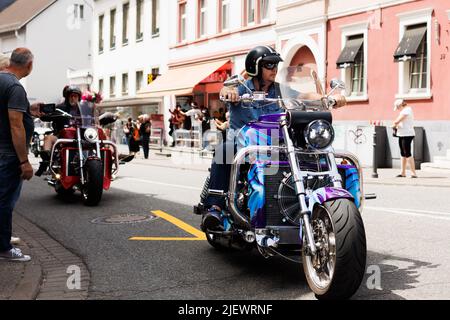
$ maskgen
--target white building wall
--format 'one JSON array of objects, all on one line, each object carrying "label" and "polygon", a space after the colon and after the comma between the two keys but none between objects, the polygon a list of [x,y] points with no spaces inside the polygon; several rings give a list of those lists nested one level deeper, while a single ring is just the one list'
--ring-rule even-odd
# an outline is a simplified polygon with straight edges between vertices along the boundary
[{"label": "white building wall", "polygon": [[[136,94],[136,71],[144,71],[144,83],[147,79],[147,74],[151,73],[152,68],[159,67],[161,71],[166,69],[169,48],[168,39],[168,29],[169,25],[167,0],[160,0],[160,16],[159,37],[152,37],[151,31],[152,23],[152,0],[144,0],[144,7],[143,40],[136,43],[136,0],[130,0],[129,19],[129,38],[128,45],[122,46],[122,5],[127,2],[119,0],[100,0],[96,2],[94,14],[93,35],[93,63],[94,81],[93,85],[94,89],[98,89],[98,85],[99,79],[103,79],[104,83],[103,93],[105,100],[109,100],[109,78],[116,75],[116,94],[115,99],[125,98],[122,95],[122,73],[128,73],[129,85],[128,94],[126,98],[133,98]],[[115,8],[116,10],[116,45],[114,50],[110,50],[110,11]],[[98,46],[99,28],[99,16],[104,14],[104,48],[103,53],[99,54]]]},{"label": "white building wall", "polygon": [[[34,66],[34,70],[26,80],[28,96],[31,101],[35,100],[47,102],[56,102],[60,100],[62,96],[62,89],[68,83],[67,74],[67,69],[84,69],[89,68],[91,63],[90,54],[90,34],[92,18],[92,11],[88,5],[83,1],[77,0],[59,0],[49,7],[32,21],[26,25],[26,32],[24,44],[32,51],[35,57]],[[80,20],[74,20],[73,15],[73,4],[84,4],[84,19]]]},{"label": "white building wall", "polygon": [[[268,26],[247,30],[242,27],[242,11],[243,1],[230,1],[229,15],[230,26],[228,32],[231,34],[218,37],[214,37],[217,33],[217,23],[218,1],[214,0],[207,0],[207,36],[208,40],[198,41],[197,34],[197,1],[187,1],[187,45],[183,46],[179,46],[178,41],[178,0],[170,0],[170,20],[172,21],[170,32],[170,61],[189,61],[190,59],[217,55],[235,50],[240,50],[249,49],[258,45],[276,44],[276,33],[274,29],[274,25],[276,21],[276,0],[270,1],[270,10],[269,19],[263,23],[268,23]],[[235,57],[235,68],[234,72],[239,72],[244,71],[245,53]]]}]

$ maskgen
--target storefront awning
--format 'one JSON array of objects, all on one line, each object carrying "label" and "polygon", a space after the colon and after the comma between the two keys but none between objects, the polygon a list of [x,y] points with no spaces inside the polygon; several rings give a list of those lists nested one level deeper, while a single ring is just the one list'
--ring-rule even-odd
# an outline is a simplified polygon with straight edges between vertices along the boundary
[{"label": "storefront awning", "polygon": [[169,95],[185,95],[192,94],[194,87],[203,80],[229,62],[228,58],[227,60],[222,60],[199,64],[191,65],[169,69],[168,71],[154,81],[145,89],[139,92],[137,96],[144,97],[159,97]]},{"label": "storefront awning", "polygon": [[404,61],[411,59],[413,59],[417,56],[417,52],[422,41],[425,35],[427,30],[427,26],[422,24],[417,26],[408,28],[405,32],[401,41],[396,50],[394,54],[394,58],[395,62]]},{"label": "storefront awning", "polygon": [[362,46],[364,41],[364,39],[361,35],[361,37],[350,39],[346,42],[346,44],[339,57],[336,63],[337,64],[337,68],[346,68],[352,66],[355,62],[356,57],[361,49]]},{"label": "storefront awning", "polygon": [[104,101],[97,105],[101,108],[120,107],[130,107],[140,105],[152,104],[159,103],[161,99],[149,98],[134,98],[132,99],[108,100]]}]

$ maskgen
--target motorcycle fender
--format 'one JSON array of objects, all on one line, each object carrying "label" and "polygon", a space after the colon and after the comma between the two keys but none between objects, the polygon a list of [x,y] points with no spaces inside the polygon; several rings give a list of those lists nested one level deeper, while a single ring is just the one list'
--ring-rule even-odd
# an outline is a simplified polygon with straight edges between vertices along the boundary
[{"label": "motorcycle fender", "polygon": [[61,167],[60,171],[61,173],[60,182],[64,189],[69,189],[73,187],[78,184],[79,184],[80,180],[80,176],[75,176],[69,175],[69,170],[68,166],[70,159],[69,160],[70,155],[70,151],[75,151],[78,149],[76,148],[69,147],[67,148],[63,148],[61,151]]},{"label": "motorcycle fender", "polygon": [[354,201],[353,195],[348,191],[344,189],[331,187],[324,187],[314,191],[309,198],[308,205],[310,212],[313,212],[314,206],[317,204],[322,204],[328,201],[332,200],[345,198]]}]

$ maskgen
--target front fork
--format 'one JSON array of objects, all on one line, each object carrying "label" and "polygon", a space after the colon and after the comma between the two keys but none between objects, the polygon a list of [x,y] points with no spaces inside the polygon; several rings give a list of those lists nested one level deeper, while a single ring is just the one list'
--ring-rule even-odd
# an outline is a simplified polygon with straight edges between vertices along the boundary
[{"label": "front fork", "polygon": [[288,158],[290,165],[295,189],[296,195],[298,199],[300,206],[300,216],[302,217],[305,228],[305,233],[307,241],[307,245],[311,254],[314,256],[316,253],[316,247],[310,221],[311,212],[308,209],[305,198],[306,194],[303,182],[304,177],[301,172],[297,159],[295,149],[288,130],[286,119],[284,118],[280,123],[284,138],[286,146]]},{"label": "front fork", "polygon": [[[83,151],[82,142],[81,131],[79,127],[77,128],[77,132],[78,140],[77,140],[79,151],[80,172],[81,184],[83,185],[85,184],[84,169],[83,171],[85,161],[84,160],[84,155]],[[97,157],[100,158],[101,158],[100,147],[100,145],[98,141],[96,143],[96,149]]]}]

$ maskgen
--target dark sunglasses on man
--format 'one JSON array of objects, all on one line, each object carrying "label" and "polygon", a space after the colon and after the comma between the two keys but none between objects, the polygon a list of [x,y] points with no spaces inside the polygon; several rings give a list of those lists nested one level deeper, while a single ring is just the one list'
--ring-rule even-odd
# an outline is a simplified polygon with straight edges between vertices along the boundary
[{"label": "dark sunglasses on man", "polygon": [[278,67],[278,63],[265,63],[261,66],[264,68],[270,70],[272,70]]}]

